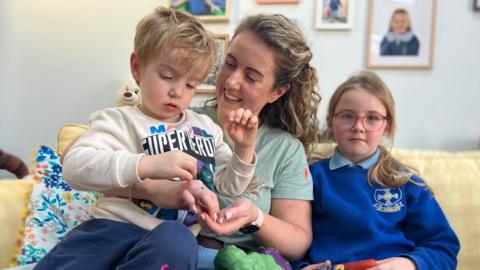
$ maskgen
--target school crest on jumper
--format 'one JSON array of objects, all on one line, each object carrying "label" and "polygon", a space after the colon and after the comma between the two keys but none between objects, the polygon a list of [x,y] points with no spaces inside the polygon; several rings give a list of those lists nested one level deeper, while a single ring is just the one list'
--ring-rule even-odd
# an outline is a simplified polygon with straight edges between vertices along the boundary
[{"label": "school crest on jumper", "polygon": [[374,193],[374,199],[375,203],[373,205],[377,211],[381,212],[390,213],[396,212],[400,211],[403,206],[402,199],[402,192],[400,188],[377,188]]}]

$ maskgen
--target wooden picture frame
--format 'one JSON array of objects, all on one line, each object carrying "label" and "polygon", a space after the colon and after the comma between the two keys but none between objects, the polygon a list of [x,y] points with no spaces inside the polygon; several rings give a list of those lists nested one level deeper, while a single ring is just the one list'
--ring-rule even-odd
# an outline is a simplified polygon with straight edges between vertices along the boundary
[{"label": "wooden picture frame", "polygon": [[216,34],[215,36],[217,40],[218,49],[216,58],[211,70],[205,79],[197,88],[197,93],[202,94],[215,94],[215,86],[217,74],[219,71],[223,63],[228,49],[229,41],[229,34]]},{"label": "wooden picture frame", "polygon": [[175,0],[170,0],[170,7],[180,10],[185,11],[193,15],[203,21],[207,22],[228,21],[230,14],[231,0],[213,0],[197,1]]},{"label": "wooden picture frame", "polygon": [[385,0],[370,0],[369,13],[368,33],[367,40],[366,66],[369,68],[411,68],[428,69],[432,68],[433,62],[436,3],[436,0],[419,0],[407,1]]},{"label": "wooden picture frame", "polygon": [[300,0],[256,0],[256,3],[259,4],[298,4]]},{"label": "wooden picture frame", "polygon": [[354,19],[355,9],[356,0],[316,0],[316,9],[315,18],[316,16],[315,27],[316,29],[333,30],[348,30],[352,28]]}]

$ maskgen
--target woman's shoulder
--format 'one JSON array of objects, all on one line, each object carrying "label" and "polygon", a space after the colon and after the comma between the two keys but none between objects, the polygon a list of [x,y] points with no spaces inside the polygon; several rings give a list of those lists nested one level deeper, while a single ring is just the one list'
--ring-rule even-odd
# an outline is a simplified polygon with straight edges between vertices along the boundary
[{"label": "woman's shoulder", "polygon": [[262,125],[261,127],[263,136],[267,137],[273,140],[295,141],[299,142],[300,144],[300,140],[288,132],[284,130],[267,125]]},{"label": "woman's shoulder", "polygon": [[301,147],[303,150],[303,145],[301,141],[297,138],[288,132],[281,129],[272,127],[267,125],[262,125],[259,131],[257,136],[257,140],[263,144],[271,144],[276,145],[279,147],[283,146],[287,146],[290,148],[297,148]]}]

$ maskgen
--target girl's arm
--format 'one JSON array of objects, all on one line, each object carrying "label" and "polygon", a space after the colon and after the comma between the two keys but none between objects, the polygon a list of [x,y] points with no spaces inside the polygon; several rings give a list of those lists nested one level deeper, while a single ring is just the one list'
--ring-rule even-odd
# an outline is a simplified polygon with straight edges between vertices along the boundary
[{"label": "girl's arm", "polygon": [[[398,255],[407,257],[415,262],[417,269],[455,269],[457,265],[457,257],[460,247],[459,241],[455,233],[449,224],[440,206],[429,189],[425,187],[416,185],[409,183],[405,188],[408,206],[408,210],[404,224],[404,231],[407,238],[415,242],[415,249],[408,253]],[[414,176],[414,180],[418,182],[423,182],[423,180]]]}]

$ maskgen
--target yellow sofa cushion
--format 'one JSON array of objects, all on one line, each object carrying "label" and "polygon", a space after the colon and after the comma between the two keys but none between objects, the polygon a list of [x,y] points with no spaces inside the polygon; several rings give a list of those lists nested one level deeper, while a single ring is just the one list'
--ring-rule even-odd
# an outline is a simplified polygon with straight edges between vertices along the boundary
[{"label": "yellow sofa cushion", "polygon": [[450,223],[460,240],[461,248],[458,258],[458,269],[478,269],[480,262],[480,151],[464,152],[454,152],[419,150],[408,150],[396,149],[393,153],[395,157],[408,164],[412,165],[419,170],[421,177],[426,180],[431,187],[437,200],[441,206]]},{"label": "yellow sofa cushion", "polygon": [[70,124],[63,126],[58,133],[58,147],[55,151],[59,154],[62,154],[66,147],[68,147],[71,142],[73,141],[88,129],[88,125],[74,124]]},{"label": "yellow sofa cushion", "polygon": [[0,222],[1,226],[0,235],[0,269],[10,265],[15,250],[19,248],[23,234],[20,228],[23,228],[24,220],[27,214],[29,198],[35,180],[18,180],[20,179],[5,180],[1,179],[0,182],[0,197],[3,202],[10,202],[8,203],[0,203]]}]

